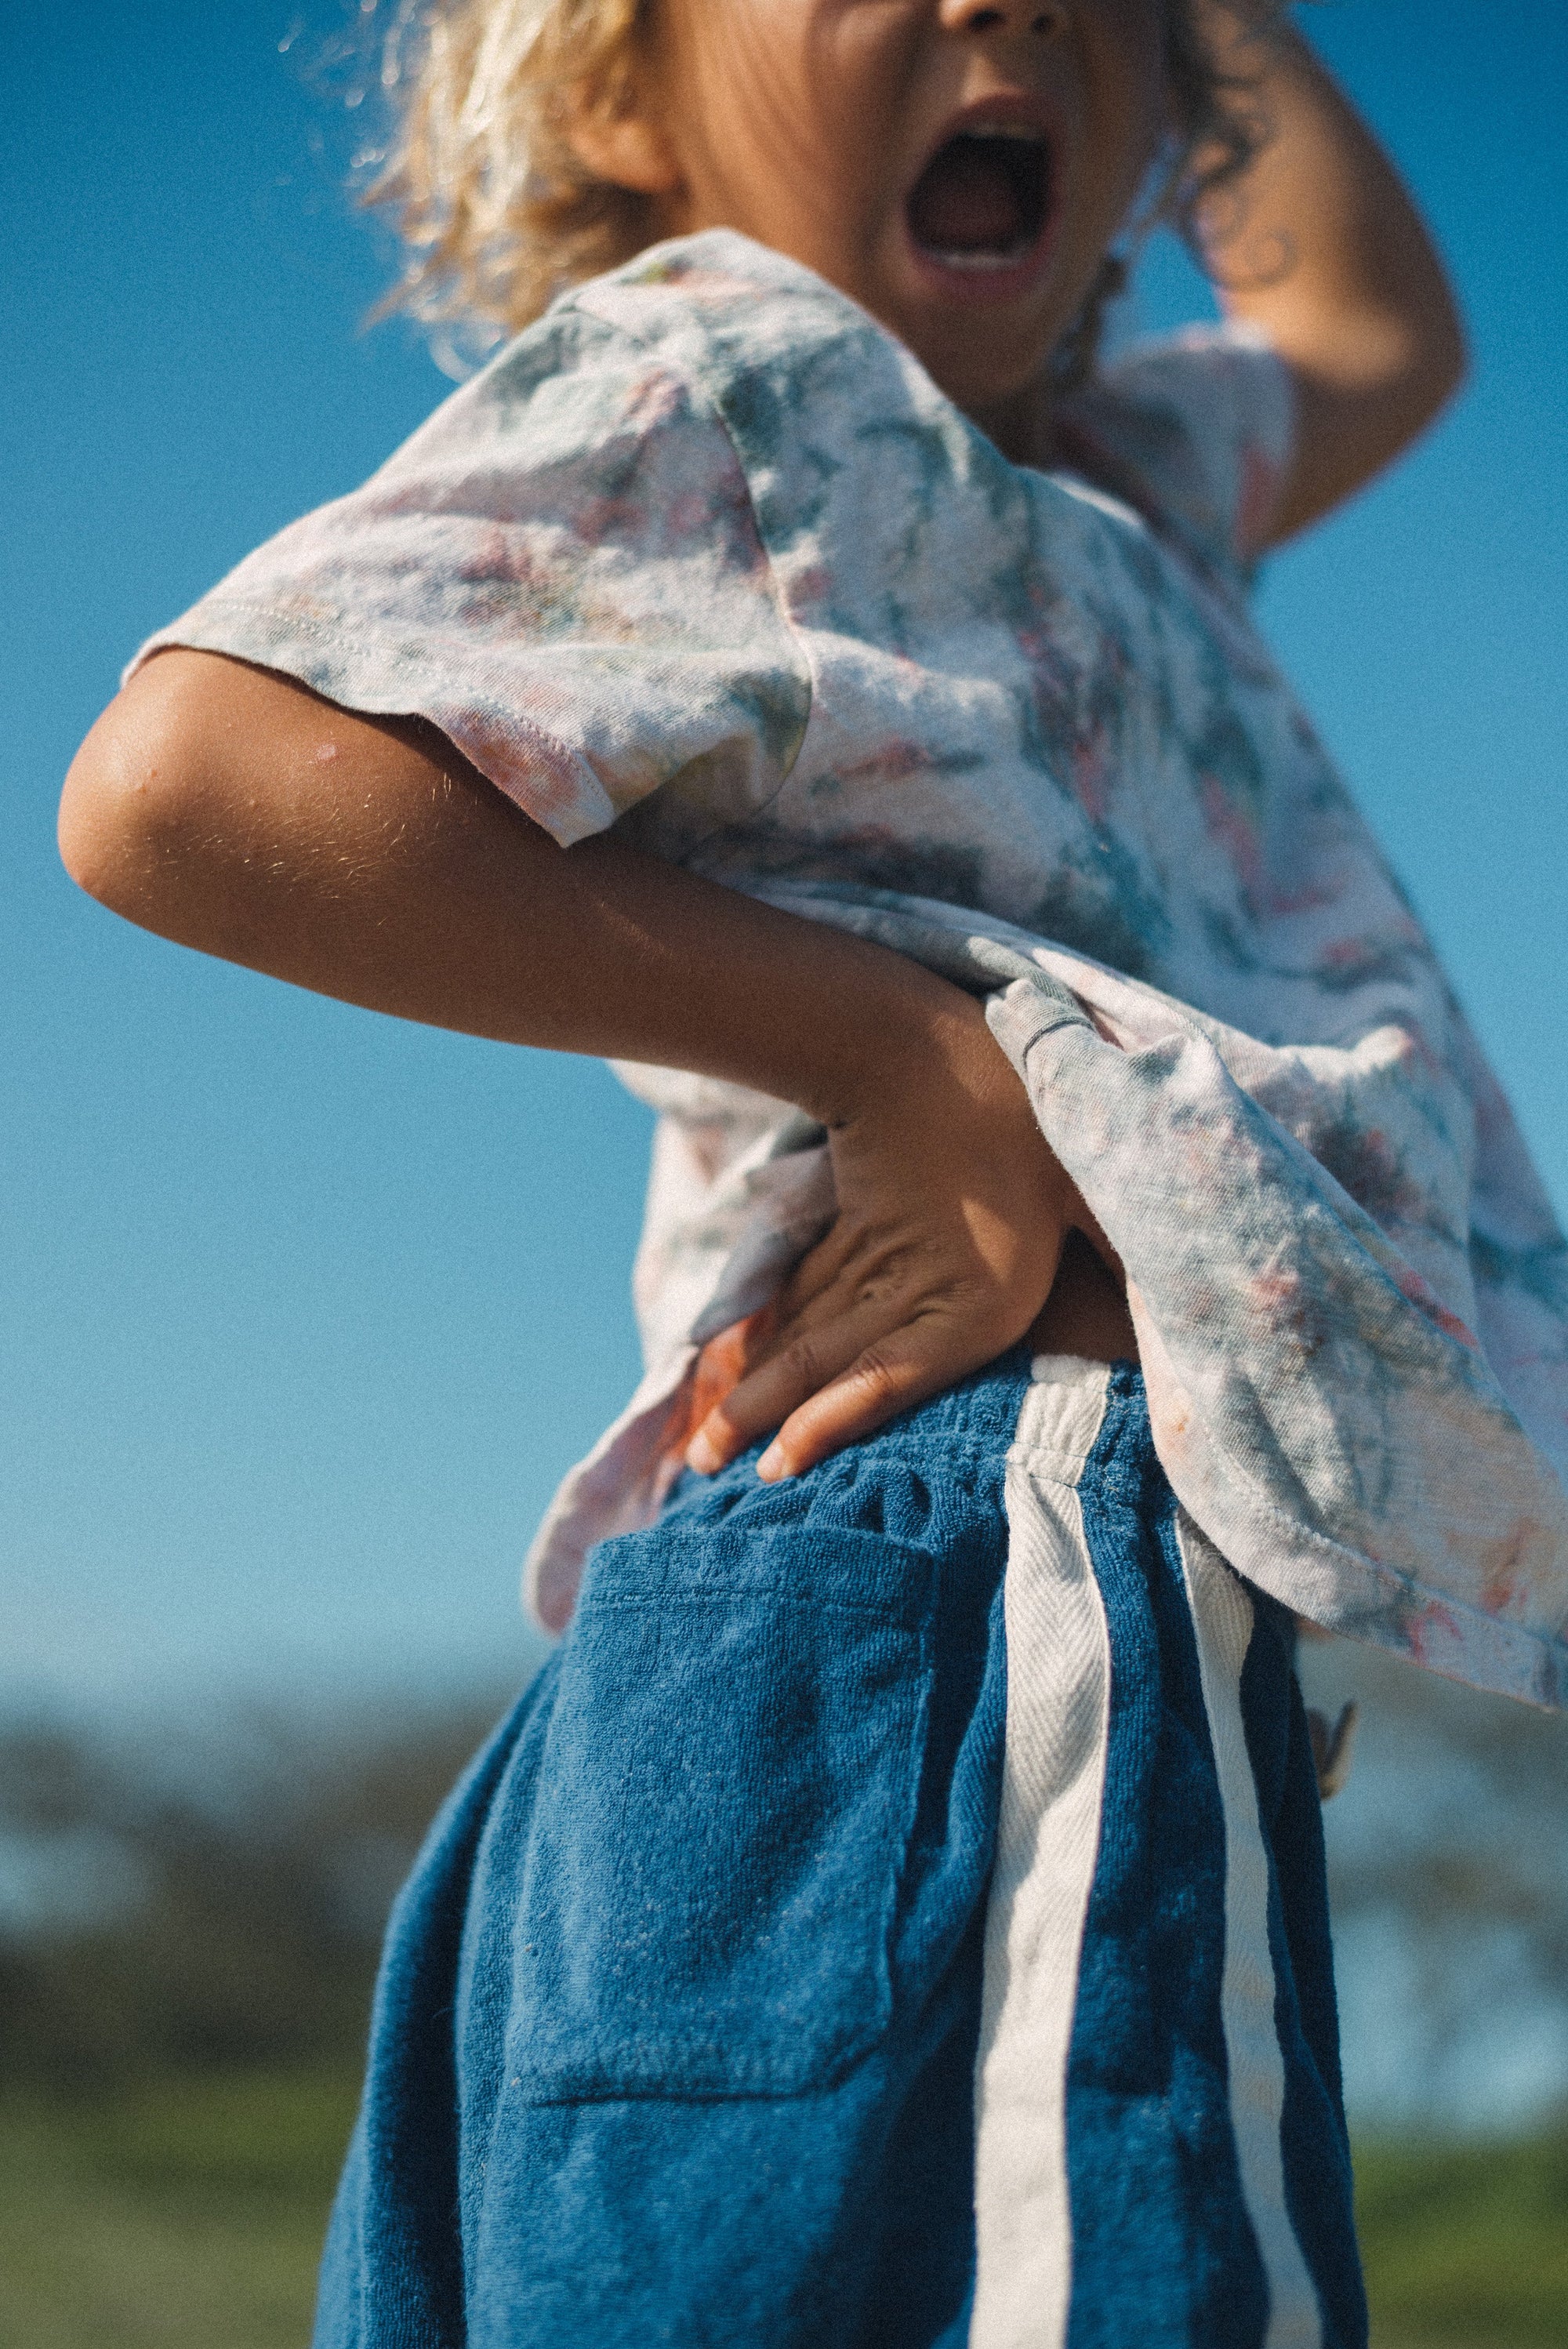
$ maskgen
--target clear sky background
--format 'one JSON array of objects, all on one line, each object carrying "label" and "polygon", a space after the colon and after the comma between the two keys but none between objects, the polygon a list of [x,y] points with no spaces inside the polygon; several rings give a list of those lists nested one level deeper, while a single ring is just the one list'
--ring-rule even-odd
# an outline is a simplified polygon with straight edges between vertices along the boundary
[{"label": "clear sky background", "polygon": [[[344,191],[374,107],[345,108],[351,73],[318,63],[342,22],[335,0],[103,0],[52,10],[0,0],[8,92],[1,171],[5,325],[0,750],[6,804],[0,942],[5,1222],[0,1257],[0,1696],[111,1709],[244,1692],[442,1685],[518,1676],[534,1653],[515,1606],[517,1564],[554,1481],[625,1398],[637,1367],[624,1284],[640,1210],[647,1117],[599,1068],[425,1031],[312,999],[142,936],[77,896],[54,860],[57,783],[131,649],[265,534],[364,478],[448,388],[411,328],[361,326],[391,262]],[[1391,478],[1273,567],[1262,594],[1267,629],[1390,849],[1490,1045],[1559,1203],[1568,1202],[1568,691],[1563,654],[1568,605],[1568,14],[1553,0],[1337,0],[1305,16],[1413,182],[1453,268],[1475,339],[1476,375],[1459,409]],[[1202,292],[1170,251],[1145,272],[1143,316],[1165,324]]]}]

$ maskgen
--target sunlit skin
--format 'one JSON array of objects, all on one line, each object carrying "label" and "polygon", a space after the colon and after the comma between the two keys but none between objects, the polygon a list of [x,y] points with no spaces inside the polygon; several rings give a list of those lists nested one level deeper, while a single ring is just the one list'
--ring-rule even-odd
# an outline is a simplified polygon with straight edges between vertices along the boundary
[{"label": "sunlit skin", "polygon": [[[975,999],[896,954],[740,896],[604,834],[562,851],[428,726],[348,712],[284,678],[215,654],[174,648],[149,662],[98,720],[71,767],[59,821],[67,869],[102,903],[163,936],[370,1009],[507,1041],[685,1068],[799,1103],[829,1130],[838,1220],[786,1285],[741,1380],[694,1432],[692,1464],[710,1471],[771,1430],[765,1475],[797,1474],[992,1360],[1019,1338],[1104,1359],[1133,1349],[1124,1300],[1080,1232],[1087,1218]],[[583,98],[573,133],[591,171],[649,195],[665,233],[728,224],[793,255],[854,296],[913,348],[942,388],[1017,461],[1049,457],[1048,359],[1077,316],[1161,143],[1165,113],[1157,0],[1055,0],[1027,7],[962,0],[661,0],[634,104],[610,116]],[[1296,456],[1256,543],[1260,549],[1326,512],[1398,452],[1441,406],[1460,372],[1462,342],[1439,263],[1387,160],[1304,44],[1285,32],[1263,51],[1218,10],[1211,21],[1276,133],[1210,228],[1223,238],[1225,308],[1263,326],[1295,378]],[[953,136],[1024,132],[1036,163],[1033,205],[1001,196],[992,146],[932,198],[928,164]]]},{"label": "sunlit skin", "polygon": [[[1160,145],[1165,124],[1161,8],[1154,0],[664,0],[636,114],[579,128],[578,142],[591,164],[655,197],[666,233],[732,226],[805,264],[854,297],[907,344],[944,389],[1016,459],[1038,456],[1038,390],[1050,353],[1079,313]],[[943,266],[911,233],[910,197],[930,160],[955,132],[984,128],[1043,136],[1049,162],[1049,202],[1040,235],[1016,265],[965,271]]]}]

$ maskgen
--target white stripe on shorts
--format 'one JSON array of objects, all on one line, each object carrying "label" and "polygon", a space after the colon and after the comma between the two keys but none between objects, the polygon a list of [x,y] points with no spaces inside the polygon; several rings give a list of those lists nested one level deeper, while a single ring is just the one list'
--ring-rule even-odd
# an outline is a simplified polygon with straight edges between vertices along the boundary
[{"label": "white stripe on shorts", "polygon": [[[1109,1631],[1077,1488],[1105,1418],[1108,1369],[1068,1357],[1037,1357],[1006,1466],[1009,1548],[1004,1590],[1007,1668],[1005,1756],[996,1857],[987,1914],[975,2106],[976,2277],[969,2349],[1063,2349],[1072,2292],[1072,2251],[1067,2142],[1067,2081],[1082,1940],[1098,1861],[1108,1744],[1110,1657]],[[1243,2197],[1260,2249],[1271,2304],[1264,2349],[1322,2349],[1319,2303],[1285,2207],[1281,2130],[1285,2074],[1274,2021],[1275,1982],[1268,1936],[1268,1866],[1242,1715],[1241,1678],[1253,1628],[1253,1605],[1238,1578],[1183,1512],[1177,1523],[1224,1818],[1226,1875],[1222,2012]]]},{"label": "white stripe on shorts", "polygon": [[975,2109],[976,2277],[969,2349],[1056,2349],[1065,2337],[1072,2275],[1066,2139],[1066,2082],[1082,1940],[1099,1849],[1109,1718],[1109,1649],[1105,1613],[1088,1553],[1077,1485],[1105,1417],[1108,1368],[1071,1357],[1037,1357],[1006,1469],[1009,1541],[1004,1593],[1006,1652],[1006,1746],[996,1857],[987,1914]]},{"label": "white stripe on shorts", "polygon": [[1225,1843],[1225,1940],[1221,2002],[1230,2075],[1230,2102],[1244,2202],[1256,2237],[1269,2290],[1270,2313],[1264,2349],[1321,2349],[1322,2329],[1318,2301],[1285,2204],[1281,2130],[1284,2092],[1284,2066],[1275,2023],[1275,1978],[1267,1930],[1269,1871],[1242,1712],[1241,1680],[1253,1626],[1253,1608],[1244,1588],[1211,1543],[1182,1510],[1177,1517],[1178,1540],[1195,1626],[1202,1683],[1223,1807]]}]

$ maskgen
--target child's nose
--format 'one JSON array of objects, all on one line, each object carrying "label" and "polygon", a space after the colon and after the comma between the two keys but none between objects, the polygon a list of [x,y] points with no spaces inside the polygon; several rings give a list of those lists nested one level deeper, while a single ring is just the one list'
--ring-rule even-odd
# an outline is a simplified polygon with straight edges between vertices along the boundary
[{"label": "child's nose", "polygon": [[1049,39],[1066,29],[1068,11],[1063,0],[942,0],[940,17],[944,30],[957,33],[1016,35],[1028,35]]}]

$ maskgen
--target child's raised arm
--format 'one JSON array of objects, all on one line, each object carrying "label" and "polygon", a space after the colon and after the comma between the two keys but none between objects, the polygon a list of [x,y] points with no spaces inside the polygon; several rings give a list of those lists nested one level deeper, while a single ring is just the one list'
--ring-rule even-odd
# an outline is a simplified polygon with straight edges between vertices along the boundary
[{"label": "child's raised arm", "polygon": [[1297,450],[1267,537],[1274,544],[1330,511],[1398,454],[1437,414],[1461,378],[1465,357],[1462,328],[1445,272],[1410,197],[1377,142],[1299,36],[1283,27],[1264,42],[1240,38],[1222,7],[1212,12],[1233,70],[1252,85],[1271,138],[1240,181],[1212,199],[1201,222],[1226,315],[1256,322],[1294,372],[1297,397]]},{"label": "child's raised arm", "polygon": [[212,653],[171,649],[151,659],[100,719],[72,765],[61,810],[61,854],[79,885],[127,917],[175,940],[367,1008],[501,1040],[664,1064],[737,1081],[800,1106],[829,1128],[840,1214],[833,1229],[799,1268],[748,1375],[704,1424],[692,1464],[712,1471],[770,1427],[781,1430],[764,1474],[797,1473],[992,1360],[1026,1332],[1050,1292],[1065,1228],[1084,1215],[976,1001],[902,956],[756,902],[601,834],[563,851],[428,726],[353,715],[292,681]]}]

